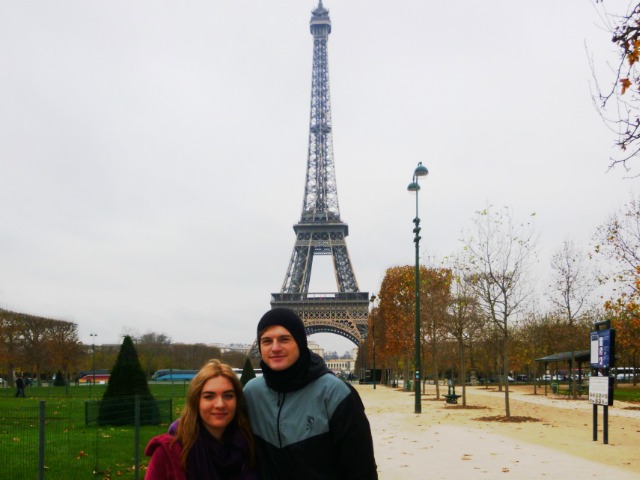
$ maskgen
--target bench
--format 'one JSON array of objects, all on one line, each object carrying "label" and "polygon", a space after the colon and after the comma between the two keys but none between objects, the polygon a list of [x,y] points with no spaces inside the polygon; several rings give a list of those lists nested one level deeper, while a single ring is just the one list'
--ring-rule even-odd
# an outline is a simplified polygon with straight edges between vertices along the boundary
[{"label": "bench", "polygon": [[447,404],[457,404],[457,400],[462,396],[455,393],[455,385],[453,385],[450,380],[449,382],[448,389],[448,393],[447,395],[443,395],[445,399]]},{"label": "bench", "polygon": [[449,394],[445,395],[444,395],[447,404],[457,404],[457,399],[461,397],[461,395]]}]

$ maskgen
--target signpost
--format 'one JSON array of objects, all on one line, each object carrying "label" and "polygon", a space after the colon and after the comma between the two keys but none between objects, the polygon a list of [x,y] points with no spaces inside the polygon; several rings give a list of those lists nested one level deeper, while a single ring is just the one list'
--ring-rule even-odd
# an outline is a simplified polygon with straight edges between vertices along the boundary
[{"label": "signpost", "polygon": [[589,400],[593,405],[593,441],[597,441],[597,405],[603,405],[603,443],[608,445],[608,406],[613,406],[613,379],[609,373],[610,369],[615,367],[615,329],[610,329],[610,321],[597,322],[594,325],[594,329],[590,334],[590,359],[591,375],[589,381]]}]

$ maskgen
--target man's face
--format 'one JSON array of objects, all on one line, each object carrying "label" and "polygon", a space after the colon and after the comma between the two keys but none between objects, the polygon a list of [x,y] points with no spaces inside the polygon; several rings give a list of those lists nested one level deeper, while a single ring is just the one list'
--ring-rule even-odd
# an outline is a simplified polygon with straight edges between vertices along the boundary
[{"label": "man's face", "polygon": [[285,370],[290,367],[296,362],[300,355],[299,347],[290,332],[282,326],[278,325],[268,326],[260,338],[260,348],[262,359],[272,370],[277,371]]}]

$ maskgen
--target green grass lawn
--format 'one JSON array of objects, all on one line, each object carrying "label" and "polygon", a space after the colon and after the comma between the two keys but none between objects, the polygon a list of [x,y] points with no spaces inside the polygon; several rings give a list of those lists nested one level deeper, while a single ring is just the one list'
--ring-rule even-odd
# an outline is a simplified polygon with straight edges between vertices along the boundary
[{"label": "green grass lawn", "polygon": [[640,403],[640,386],[634,386],[626,384],[620,385],[614,391],[614,401],[616,400],[628,402],[635,402]]},{"label": "green grass lawn", "polygon": [[[115,478],[134,479],[136,434],[134,426],[85,426],[85,402],[91,398],[102,398],[106,385],[87,386],[83,385],[64,387],[31,387],[26,389],[27,398],[14,398],[15,390],[7,388],[0,389],[0,456],[2,463],[3,478],[37,478],[39,434],[39,400],[45,400],[45,479],[60,479]],[[157,400],[172,399],[172,419],[177,418],[184,404],[186,384],[150,385],[151,392]],[[167,431],[168,423],[140,427],[138,447],[141,467],[147,466],[148,458],[144,456],[144,448],[151,437]],[[144,479],[144,471],[140,471],[137,478]]]},{"label": "green grass lawn", "polygon": [[[617,401],[633,402],[640,403],[640,386],[634,386],[630,384],[619,384],[617,388],[614,389],[614,402]],[[559,390],[559,394],[565,395],[569,395],[570,391],[568,385],[565,384],[561,384]]]},{"label": "green grass lawn", "polygon": [[[85,426],[85,404],[87,400],[101,398],[106,389],[105,385],[88,386],[83,385],[64,387],[30,387],[26,389],[27,398],[14,398],[15,388],[0,388],[0,457],[2,461],[2,478],[19,479],[37,479],[39,432],[39,400],[45,400],[45,480],[74,480],[119,478],[132,480],[136,478],[134,468],[135,462],[136,438],[134,426]],[[157,400],[172,399],[172,418],[177,418],[183,406],[187,388],[186,383],[170,384],[150,384],[150,390]],[[139,480],[144,479],[144,469],[149,460],[144,455],[144,449],[150,437],[167,431],[168,423],[140,427],[138,446],[140,462]],[[640,403],[640,386],[625,384],[615,390],[615,400]]]}]

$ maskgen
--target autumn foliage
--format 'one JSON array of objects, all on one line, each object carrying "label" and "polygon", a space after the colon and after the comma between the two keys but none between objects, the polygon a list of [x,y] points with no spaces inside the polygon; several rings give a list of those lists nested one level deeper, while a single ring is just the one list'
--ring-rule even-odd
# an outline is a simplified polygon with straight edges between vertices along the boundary
[{"label": "autumn foliage", "polygon": [[[376,327],[377,349],[382,365],[403,367],[406,373],[409,365],[413,366],[415,354],[415,309],[416,305],[415,284],[415,266],[397,266],[387,269],[379,293],[379,306],[376,312]],[[446,269],[434,269],[420,266],[420,298],[421,304],[420,327],[420,342],[425,345],[437,341],[437,334],[444,319],[449,304],[451,273]]]},{"label": "autumn foliage", "polygon": [[618,351],[622,352],[623,361],[629,362],[632,366],[637,367],[640,360],[640,266],[636,269],[637,275],[634,282],[635,287],[631,293],[622,293],[618,298],[610,300],[605,303],[605,309],[613,320],[612,325],[616,330],[616,337],[618,345]]}]

